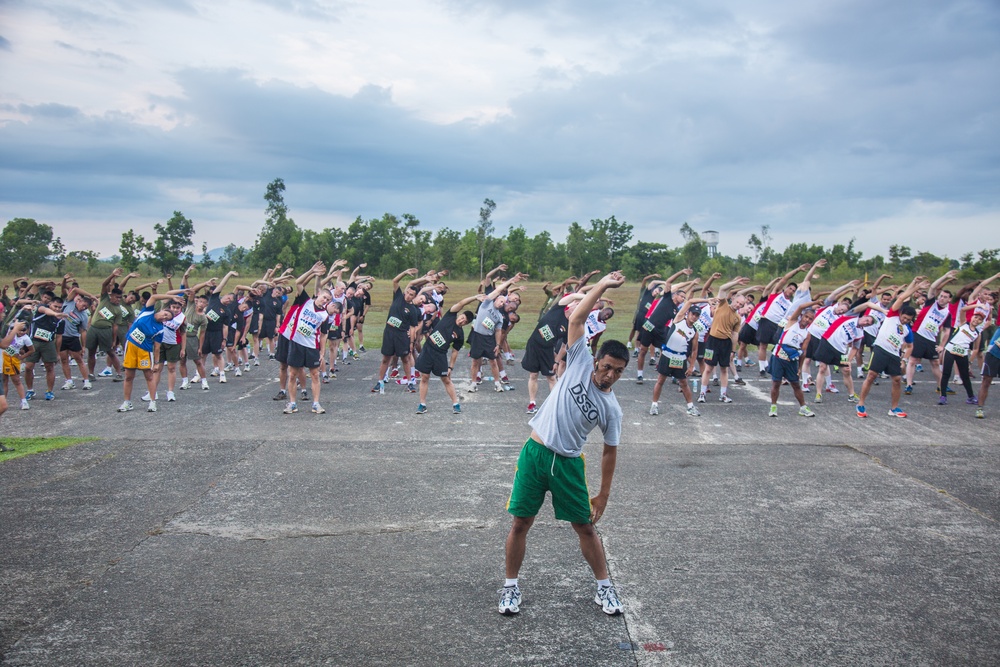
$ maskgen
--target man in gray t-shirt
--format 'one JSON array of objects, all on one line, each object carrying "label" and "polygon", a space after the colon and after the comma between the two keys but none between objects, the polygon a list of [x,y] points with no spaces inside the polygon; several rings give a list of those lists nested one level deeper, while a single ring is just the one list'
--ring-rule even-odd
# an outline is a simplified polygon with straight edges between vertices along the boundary
[{"label": "man in gray t-shirt", "polygon": [[506,301],[506,291],[510,286],[519,282],[526,276],[519,273],[497,286],[488,294],[479,307],[470,336],[471,377],[472,383],[469,392],[478,392],[477,376],[480,372],[482,360],[487,359],[493,372],[495,391],[503,392],[500,369],[496,359],[498,349],[496,333],[503,327],[504,317],[502,311]]},{"label": "man in gray t-shirt", "polygon": [[[622,273],[614,272],[607,275],[585,295],[569,318],[567,332],[567,368],[531,422],[532,434],[519,455],[513,486],[507,508],[514,518],[506,543],[506,582],[500,593],[499,612],[509,615],[518,613],[522,596],[516,579],[526,551],[526,538],[547,492],[551,493],[556,519],[570,521],[579,538],[581,549],[596,578],[598,589],[594,600],[609,615],[622,613],[622,606],[609,577],[601,540],[593,526],[604,512],[609,496],[620,436],[622,413],[612,388],[627,366],[629,355],[626,346],[619,341],[609,340],[602,345],[595,360],[587,345],[585,331],[586,318],[606,290],[624,284]],[[598,426],[604,435],[600,491],[594,498],[589,498],[582,452],[588,433]]]}]

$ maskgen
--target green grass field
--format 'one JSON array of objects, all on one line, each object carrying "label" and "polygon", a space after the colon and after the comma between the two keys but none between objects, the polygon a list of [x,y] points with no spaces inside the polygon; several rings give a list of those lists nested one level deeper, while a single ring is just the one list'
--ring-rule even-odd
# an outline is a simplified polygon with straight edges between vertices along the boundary
[{"label": "green grass field", "polygon": [[0,438],[0,445],[9,450],[0,452],[0,463],[13,459],[50,450],[61,449],[85,442],[91,442],[98,438],[80,437],[28,438]]}]

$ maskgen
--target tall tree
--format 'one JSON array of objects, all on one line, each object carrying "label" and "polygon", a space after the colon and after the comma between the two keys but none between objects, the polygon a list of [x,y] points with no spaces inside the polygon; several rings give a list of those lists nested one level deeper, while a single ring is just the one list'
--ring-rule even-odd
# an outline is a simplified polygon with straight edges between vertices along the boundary
[{"label": "tall tree", "polygon": [[14,218],[7,223],[0,235],[0,263],[7,271],[17,274],[37,269],[41,264],[52,252],[50,246],[53,239],[53,231],[51,226],[39,223],[30,218]]},{"label": "tall tree", "polygon": [[480,280],[483,279],[485,258],[493,240],[494,225],[492,221],[492,214],[496,208],[496,204],[491,199],[485,198],[483,205],[480,209],[479,220],[475,228],[477,245],[479,252],[479,262]]},{"label": "tall tree", "polygon": [[51,244],[51,250],[52,254],[51,259],[55,267],[58,274],[62,274],[67,256],[67,251],[60,237],[56,237]]},{"label": "tall tree", "polygon": [[130,229],[123,233],[119,249],[121,256],[121,264],[124,269],[129,272],[135,271],[142,262],[146,259],[148,254],[151,250],[151,245],[147,243],[142,235],[136,234],[134,230]]},{"label": "tall tree", "polygon": [[151,256],[152,261],[165,274],[171,273],[180,266],[189,264],[193,259],[193,253],[186,249],[192,246],[192,239],[194,232],[194,224],[179,211],[174,211],[173,216],[164,224],[157,223],[154,227],[157,237],[152,245]]},{"label": "tall tree", "polygon": [[[284,201],[285,185],[282,178],[276,178],[267,186],[264,198],[267,203],[265,210],[265,223],[250,254],[251,262],[257,268],[269,267],[280,261],[286,266],[293,266],[298,256],[302,238],[302,232],[288,215],[288,208]],[[292,262],[285,262],[291,258]]]}]

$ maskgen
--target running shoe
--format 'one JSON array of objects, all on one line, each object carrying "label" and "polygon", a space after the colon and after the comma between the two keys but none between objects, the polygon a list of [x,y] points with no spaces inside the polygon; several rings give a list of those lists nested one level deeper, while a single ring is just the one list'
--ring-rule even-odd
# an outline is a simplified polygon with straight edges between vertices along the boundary
[{"label": "running shoe", "polygon": [[27,390],[26,393],[26,400],[32,400],[35,396],[35,391],[33,390]]},{"label": "running shoe", "polygon": [[651,416],[655,416],[659,414],[658,403],[654,402],[652,402],[650,408],[649,413]]},{"label": "running shoe", "polygon": [[418,404],[416,411],[416,414],[424,414],[427,412],[427,408],[425,404]]},{"label": "running shoe", "polygon": [[[149,402],[151,399],[149,392],[147,391],[140,399],[144,402]],[[157,391],[157,395],[153,400],[158,397],[158,393]]]},{"label": "running shoe", "polygon": [[219,373],[219,371],[217,367],[213,367],[211,374],[210,372],[210,377],[218,377]]},{"label": "running shoe", "polygon": [[190,381],[189,378],[185,377],[182,381],[181,385],[179,388],[180,390],[184,390],[188,389],[190,385]]},{"label": "running shoe", "polygon": [[706,402],[706,398],[704,394],[700,394],[697,400],[698,403],[704,403]]},{"label": "running shoe", "polygon": [[396,367],[391,370],[390,375],[389,374],[390,379],[394,379],[398,377],[399,375],[399,369],[400,368]]},{"label": "running shoe", "polygon": [[724,394],[723,394],[719,396],[719,402],[727,404],[732,403],[733,401],[728,395]]},{"label": "running shoe", "polygon": [[526,409],[527,414],[534,414],[537,412],[537,408],[536,403],[533,401],[528,404],[527,409],[527,411]]},{"label": "running shoe", "polygon": [[700,411],[694,406],[689,407],[691,408],[687,408],[686,412],[689,416],[698,417],[701,415]]},{"label": "running shoe", "polygon": [[123,378],[122,374],[118,373],[112,378],[112,381],[117,383],[118,382],[123,382],[124,378]]},{"label": "running shoe", "polygon": [[808,392],[810,389],[810,383],[809,381],[805,381],[801,383],[801,387],[804,392]]},{"label": "running shoe", "polygon": [[821,393],[817,392],[814,399],[814,403],[821,403],[823,402],[823,398]]},{"label": "running shoe", "polygon": [[713,377],[711,381],[712,386],[718,386],[720,385],[719,378],[717,377]]},{"label": "running shoe", "polygon": [[918,363],[915,368],[917,372],[922,372],[924,371],[923,366],[922,364]]},{"label": "running shoe", "polygon": [[829,385],[825,388],[826,392],[836,394],[840,393],[838,388],[834,385]]},{"label": "running shoe", "polygon": [[912,395],[913,389],[912,385],[907,385],[904,390],[905,395]]},{"label": "running shoe", "polygon": [[808,406],[804,405],[799,408],[798,415],[805,417],[815,417],[816,413],[811,410]]},{"label": "running shoe", "polygon": [[602,611],[609,615],[617,615],[623,613],[623,607],[614,586],[599,587],[594,599],[594,602],[602,607]]},{"label": "running shoe", "polygon": [[976,397],[970,397],[966,399],[966,404],[971,405],[978,405],[978,398]]},{"label": "running shoe", "polygon": [[366,346],[361,345],[360,347],[359,345],[359,350],[361,353],[365,353],[367,351],[365,347]]},{"label": "running shoe", "polygon": [[61,390],[69,390],[77,388],[73,379],[69,379],[62,385]]},{"label": "running shoe", "polygon": [[[255,367],[260,365],[259,359],[255,358],[253,364]],[[249,369],[250,368],[246,369],[249,370]]]},{"label": "running shoe", "polygon": [[297,413],[298,410],[295,402],[288,402],[286,406],[283,411],[283,414],[292,414]]},{"label": "running shoe", "polygon": [[371,390],[371,393],[385,393],[381,390],[383,384],[380,380],[378,383],[377,381]]},{"label": "running shoe", "polygon": [[949,395],[953,395],[956,393],[954,389],[953,390],[950,386],[946,386],[946,393]]},{"label": "running shoe", "polygon": [[406,388],[409,393],[415,393],[417,392],[417,388],[415,382],[410,381],[412,382],[407,383]]},{"label": "running shoe", "polygon": [[168,391],[166,395],[167,399],[167,402],[174,402],[176,401],[176,397],[174,392],[170,391]]},{"label": "running shoe", "polygon": [[941,395],[943,396],[940,396],[938,401],[938,405],[946,405],[947,403],[947,396],[945,395]]},{"label": "running shoe", "polygon": [[301,389],[301,396],[302,400],[308,400],[308,393],[306,389]]},{"label": "running shoe", "polygon": [[767,377],[768,374],[766,370],[760,370],[759,373],[759,377],[763,378]]},{"label": "running shoe", "polygon": [[90,390],[92,387],[91,380],[87,379],[86,378],[83,382],[82,389],[85,390]]},{"label": "running shoe", "polygon": [[468,388],[468,393],[474,393],[478,392],[478,388],[479,388],[477,384],[473,384]]},{"label": "running shoe", "polygon": [[227,383],[227,379],[224,371],[219,374],[219,382],[222,383]]},{"label": "running shoe", "polygon": [[890,410],[887,415],[900,418],[906,418],[908,414],[901,409],[897,407]]},{"label": "running shoe", "polygon": [[[20,409],[23,410],[29,410],[30,406],[27,400],[26,399],[22,399],[20,405]],[[981,409],[976,412],[981,413],[982,411]]]},{"label": "running shoe", "polygon": [[867,418],[867,414],[865,406],[857,405],[856,408],[856,413],[859,418]]},{"label": "running shoe", "polygon": [[235,370],[235,376],[237,377],[241,377],[242,375],[242,371],[241,367],[237,366]]},{"label": "running shoe", "polygon": [[499,590],[500,597],[498,609],[499,613],[506,615],[514,615],[519,613],[519,607],[522,600],[522,596],[519,588],[516,584],[513,586],[506,586]]},{"label": "running shoe", "polygon": [[855,393],[848,396],[848,402],[857,404],[860,400],[859,394]]},{"label": "running shoe", "polygon": [[[983,408],[976,408],[976,412],[975,417],[978,419],[984,419],[984,416],[985,417]],[[22,400],[22,409],[26,409],[25,404]]]},{"label": "running shoe", "polygon": [[156,402],[155,400],[148,402],[147,408],[147,412],[156,412],[157,410]]},{"label": "running shoe", "polygon": [[317,402],[314,402],[311,408],[311,412],[315,414],[325,414],[326,410]]},{"label": "running shoe", "polygon": [[456,414],[461,414],[462,412],[460,403],[456,403],[454,404],[453,405],[453,413]]},{"label": "running shoe", "polygon": [[771,405],[769,409],[768,416],[771,417],[777,417],[778,415],[777,410],[777,406],[775,405]]},{"label": "running shoe", "polygon": [[203,390],[209,390],[209,384],[207,379],[203,378],[201,380],[201,385]]},{"label": "running shoe", "polygon": [[637,385],[641,385],[644,383],[644,379],[643,376],[639,375],[641,376],[637,376],[636,383]]},{"label": "running shoe", "polygon": [[498,393],[503,393],[504,389],[500,381],[499,380],[494,382],[495,387],[494,391]]},{"label": "running shoe", "polygon": [[49,391],[47,391],[44,397],[46,401],[50,401],[54,400],[55,396],[53,392]]},{"label": "running shoe", "polygon": [[746,383],[740,376],[733,381],[733,384],[740,386],[746,386]]},{"label": "running shoe", "polygon": [[109,367],[107,367],[101,371],[98,375],[101,377],[111,377],[114,375],[113,370]]},{"label": "running shoe", "polygon": [[234,368],[234,364],[230,362],[224,366],[223,371],[224,372],[228,371],[232,371]]},{"label": "running shoe", "polygon": [[120,412],[125,412],[133,410],[133,404],[129,401],[124,401],[119,407],[117,411]]},{"label": "running shoe", "polygon": [[633,358],[638,358],[639,352],[639,351],[637,348],[633,350],[632,355]]}]

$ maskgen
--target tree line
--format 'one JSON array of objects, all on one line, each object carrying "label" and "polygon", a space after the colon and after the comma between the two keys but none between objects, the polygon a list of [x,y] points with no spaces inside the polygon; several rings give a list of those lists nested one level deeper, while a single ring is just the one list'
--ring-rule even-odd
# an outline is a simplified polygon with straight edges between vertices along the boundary
[{"label": "tree line", "polygon": [[9,220],[0,236],[0,264],[8,274],[25,274],[30,271],[79,274],[106,272],[109,263],[133,272],[143,267],[166,274],[196,263],[205,271],[243,269],[262,270],[279,262],[288,267],[304,266],[318,259],[344,258],[354,265],[367,261],[370,274],[388,278],[411,266],[447,267],[456,278],[480,278],[489,267],[504,263],[536,278],[549,279],[582,274],[590,270],[622,269],[629,277],[671,272],[689,266],[701,274],[745,275],[763,281],[799,265],[827,258],[829,279],[838,280],[888,271],[904,276],[941,274],[952,269],[960,270],[964,279],[983,278],[1000,270],[1000,248],[968,252],[956,260],[900,245],[890,245],[887,257],[877,255],[867,258],[855,248],[855,239],[827,248],[816,244],[794,243],[781,250],[773,249],[768,225],[748,237],[746,255],[710,257],[707,242],[686,222],[678,229],[683,243],[677,246],[633,240],[633,225],[612,217],[592,219],[585,225],[572,221],[563,241],[555,240],[547,230],[530,235],[523,225],[511,226],[504,235],[497,235],[492,217],[497,203],[485,198],[478,220],[466,230],[443,228],[434,232],[422,229],[420,220],[412,214],[388,214],[366,220],[359,216],[345,229],[333,227],[318,231],[300,228],[291,216],[284,198],[285,182],[279,177],[268,184],[265,193],[264,224],[252,248],[229,244],[219,259],[210,258],[205,242],[197,259],[194,252],[194,222],[176,210],[167,222],[154,224],[155,237],[148,241],[134,230],[123,232],[118,254],[103,261],[93,250],[68,250],[49,226],[26,217]]}]

